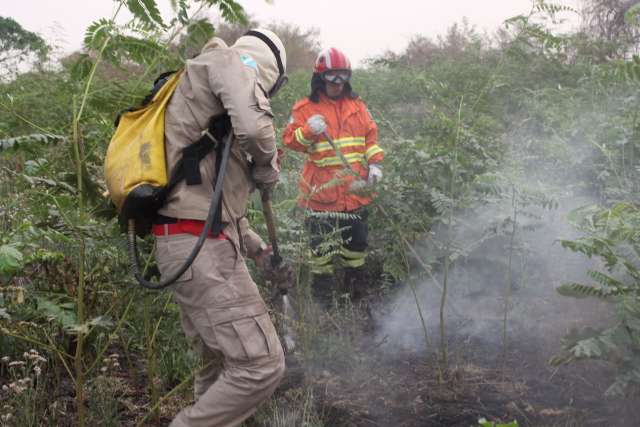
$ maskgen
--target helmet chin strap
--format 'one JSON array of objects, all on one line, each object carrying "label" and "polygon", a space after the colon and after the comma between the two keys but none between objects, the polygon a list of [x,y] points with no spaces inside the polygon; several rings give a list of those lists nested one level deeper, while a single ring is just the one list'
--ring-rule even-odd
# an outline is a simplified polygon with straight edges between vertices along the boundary
[{"label": "helmet chin strap", "polygon": [[253,36],[258,38],[264,42],[270,49],[275,56],[278,68],[279,75],[276,81],[273,86],[268,93],[268,97],[270,98],[275,95],[280,88],[289,80],[285,73],[284,66],[282,62],[280,51],[270,38],[264,34],[258,31],[250,30],[243,35],[246,36]]}]

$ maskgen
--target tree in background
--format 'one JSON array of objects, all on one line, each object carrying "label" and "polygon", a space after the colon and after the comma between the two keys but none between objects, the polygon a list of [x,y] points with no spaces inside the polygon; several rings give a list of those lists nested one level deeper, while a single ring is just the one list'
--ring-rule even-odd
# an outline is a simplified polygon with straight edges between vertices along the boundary
[{"label": "tree in background", "polygon": [[621,59],[633,53],[637,53],[640,41],[640,30],[637,26],[631,25],[629,21],[637,12],[633,13],[640,5],[636,0],[583,0],[583,33],[587,34],[592,41],[597,42],[600,47],[600,59],[604,61],[608,59]]},{"label": "tree in background", "polygon": [[439,60],[454,60],[462,58],[469,50],[480,51],[488,47],[490,40],[477,32],[475,27],[464,18],[460,24],[456,23],[449,27],[444,35],[439,35],[435,41],[424,35],[419,34],[412,37],[404,50],[399,53],[388,51],[368,61],[373,64],[399,64],[410,67],[425,68]]},{"label": "tree in background", "polygon": [[[322,47],[319,40],[320,31],[316,28],[304,29],[294,24],[286,23],[273,23],[265,26],[278,35],[284,44],[287,54],[287,71],[289,74],[299,71],[311,71],[316,57]],[[249,18],[248,24],[233,23],[235,24],[221,23],[216,26],[216,35],[224,40],[227,44],[231,44],[249,29],[261,26],[259,22]]]},{"label": "tree in background", "polygon": [[43,39],[37,34],[24,29],[20,24],[10,17],[7,18],[0,16],[0,65],[5,71],[0,74],[0,79],[4,74],[13,75],[21,62],[34,59],[41,64],[46,59],[49,51],[49,47]]},{"label": "tree in background", "polygon": [[317,55],[321,49],[321,45],[319,39],[320,31],[316,28],[303,29],[294,24],[286,23],[269,24],[268,28],[278,34],[285,46],[287,53],[287,70],[290,74],[298,70],[311,72]]}]

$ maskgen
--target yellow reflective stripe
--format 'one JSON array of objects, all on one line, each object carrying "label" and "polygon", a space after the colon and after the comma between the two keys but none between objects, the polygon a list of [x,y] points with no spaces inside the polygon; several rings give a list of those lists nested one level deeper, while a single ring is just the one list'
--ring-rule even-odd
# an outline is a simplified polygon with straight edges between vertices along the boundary
[{"label": "yellow reflective stripe", "polygon": [[[320,167],[343,165],[342,161],[339,157],[334,156],[327,157],[313,161],[314,164]],[[350,153],[344,155],[348,163],[356,163],[364,161],[364,153]]]},{"label": "yellow reflective stripe", "polygon": [[384,151],[376,144],[373,145],[367,149],[366,153],[366,157],[367,161],[371,159],[374,156],[379,153],[381,153]]},{"label": "yellow reflective stripe", "polygon": [[[356,147],[365,145],[365,137],[347,137],[343,138],[335,139],[334,142],[339,149],[351,147]],[[333,149],[328,141],[324,140],[317,143],[312,146],[311,152],[317,153],[325,151],[333,150]]]},{"label": "yellow reflective stripe", "polygon": [[365,260],[364,258],[358,259],[346,259],[342,258],[342,264],[347,267],[349,267],[356,268],[361,267],[365,264]]},{"label": "yellow reflective stripe", "polygon": [[317,266],[312,264],[310,270],[312,274],[320,275],[323,274],[332,274],[334,270],[333,264],[329,264],[324,266]]},{"label": "yellow reflective stripe", "polygon": [[353,251],[348,249],[344,246],[341,246],[340,251],[340,255],[344,258],[355,260],[356,259],[364,259],[366,256],[366,251]]},{"label": "yellow reflective stripe", "polygon": [[335,250],[327,254],[320,255],[316,255],[313,251],[308,251],[310,252],[308,256],[309,260],[310,269],[312,273],[317,274],[323,274],[332,273],[333,269],[332,258],[335,252]]},{"label": "yellow reflective stripe", "polygon": [[302,127],[301,127],[297,129],[296,130],[294,133],[295,136],[297,141],[301,144],[306,145],[310,145],[311,143],[312,142],[306,139],[305,139],[302,131]]},{"label": "yellow reflective stripe", "polygon": [[365,263],[365,259],[367,254],[366,251],[353,251],[348,249],[344,246],[340,246],[340,252],[342,265],[355,268],[363,266]]}]

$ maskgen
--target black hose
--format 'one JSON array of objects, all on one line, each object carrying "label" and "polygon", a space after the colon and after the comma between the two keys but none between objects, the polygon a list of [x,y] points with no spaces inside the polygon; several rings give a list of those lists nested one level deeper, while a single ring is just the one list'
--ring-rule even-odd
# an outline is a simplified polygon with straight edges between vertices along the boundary
[{"label": "black hose", "polygon": [[229,157],[232,137],[233,133],[229,132],[225,139],[219,171],[217,171],[217,178],[207,218],[203,229],[194,247],[182,266],[173,274],[168,278],[156,283],[146,280],[141,272],[136,240],[135,223],[135,219],[130,218],[128,221],[128,249],[130,265],[133,273],[139,284],[147,289],[158,290],[163,289],[171,285],[191,266],[201,249],[205,241],[208,236],[214,221],[215,214],[221,198],[224,178]]}]

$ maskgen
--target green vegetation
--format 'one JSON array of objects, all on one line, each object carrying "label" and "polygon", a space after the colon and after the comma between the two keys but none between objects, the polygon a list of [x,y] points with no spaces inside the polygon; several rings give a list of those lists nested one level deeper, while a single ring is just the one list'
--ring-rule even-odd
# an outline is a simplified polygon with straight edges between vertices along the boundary
[{"label": "green vegetation", "polygon": [[483,418],[478,421],[479,425],[483,427],[518,427],[518,425],[517,421],[516,421],[509,423],[500,423],[490,422]]}]

